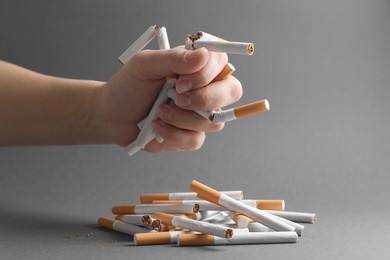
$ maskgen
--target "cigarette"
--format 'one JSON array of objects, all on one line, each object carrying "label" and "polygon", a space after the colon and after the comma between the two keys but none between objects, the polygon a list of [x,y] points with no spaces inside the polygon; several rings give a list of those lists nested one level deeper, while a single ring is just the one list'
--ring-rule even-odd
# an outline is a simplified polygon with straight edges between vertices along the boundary
[{"label": "cigarette", "polygon": [[197,213],[199,210],[199,205],[195,204],[139,204],[135,205],[118,205],[112,207],[112,213],[117,215],[138,214],[148,214],[158,212],[158,211],[168,213],[178,214],[193,213]]},{"label": "cigarette", "polygon": [[164,232],[144,233],[138,233],[134,235],[134,242],[136,246],[147,245],[169,244],[173,244],[177,243],[178,238],[179,234],[181,234],[185,232],[183,231],[167,231],[169,232]]},{"label": "cigarette", "polygon": [[209,120],[213,122],[214,124],[218,124],[249,116],[253,114],[254,114],[267,111],[270,109],[269,103],[267,99],[266,99],[248,104],[234,108],[225,110],[218,112],[214,112],[209,118]]},{"label": "cigarette", "polygon": [[157,110],[162,104],[167,102],[169,98],[167,95],[168,90],[174,87],[176,82],[176,78],[169,78],[165,83],[150,111],[144,123],[142,128],[139,133],[136,140],[132,142],[129,146],[126,147],[126,150],[129,155],[133,155],[141,149],[143,149],[147,143],[148,143],[155,137],[155,133],[152,127],[152,123],[158,118],[157,114]]},{"label": "cigarette", "polygon": [[[153,199],[152,204],[193,204],[195,203],[199,205],[199,211],[207,211],[211,210],[216,211],[226,211],[226,208],[222,206],[218,205],[215,204],[205,200],[201,200],[197,199],[199,200],[154,200]],[[241,200],[241,202],[253,207],[264,210],[274,210],[279,211],[284,210],[285,206],[285,201],[283,200]]]},{"label": "cigarette", "polygon": [[270,231],[269,227],[266,226],[258,222],[256,222],[252,219],[244,215],[237,213],[236,213],[233,215],[233,219],[239,228],[247,228],[252,232],[266,232]]},{"label": "cigarette", "polygon": [[126,223],[135,225],[142,226],[150,227],[153,221],[150,215],[141,215],[136,214],[132,215],[119,215],[115,217],[116,220],[121,221]]},{"label": "cigarette", "polygon": [[142,227],[126,223],[113,219],[105,217],[100,217],[98,220],[99,225],[102,227],[120,232],[131,235],[133,235],[137,233],[142,233],[153,232],[155,231]]},{"label": "cigarette", "polygon": [[314,213],[293,212],[288,211],[270,210],[268,210],[266,211],[274,215],[287,219],[291,221],[306,223],[316,223],[318,219],[317,215]]},{"label": "cigarette", "polygon": [[294,243],[298,242],[298,237],[296,233],[291,231],[289,232],[243,232],[235,233],[231,239],[227,239],[215,236],[204,234],[180,234],[178,238],[178,246],[188,246],[211,245],[225,245],[230,244],[234,245],[243,244],[259,244],[282,243]]},{"label": "cigarette", "polygon": [[276,231],[294,231],[296,228],[278,219],[273,215],[269,213],[259,209],[250,206],[237,200],[232,199],[216,190],[209,187],[194,180],[190,186],[190,190],[198,193],[198,197],[209,201],[213,203],[218,204],[225,207],[231,211],[241,213],[263,224]]},{"label": "cigarette", "polygon": [[137,52],[141,50],[152,40],[157,36],[158,32],[159,26],[156,25],[152,25],[127,49],[121,54],[119,58],[118,58],[121,63],[124,64]]},{"label": "cigarette", "polygon": [[168,49],[170,49],[170,44],[168,38],[168,36],[166,28],[163,26],[158,29],[157,36],[159,48],[163,50]]},{"label": "cigarette", "polygon": [[304,226],[302,225],[289,220],[278,216],[277,215],[273,215],[273,217],[282,222],[295,228],[295,230],[294,231],[299,235],[297,236],[301,236],[303,234]]},{"label": "cigarette", "polygon": [[222,80],[227,78],[235,71],[235,67],[230,63],[227,63],[222,70],[210,83]]},{"label": "cigarette", "polygon": [[209,234],[221,237],[230,238],[233,236],[233,230],[224,226],[210,223],[206,222],[183,218],[165,213],[158,212],[153,215],[154,218],[160,219],[163,223],[182,228],[207,234]]},{"label": "cigarette", "polygon": [[[152,203],[155,200],[199,200],[199,199],[196,192],[173,192],[171,193],[149,193],[141,194],[140,197],[140,202],[144,204]],[[241,200],[244,198],[243,191],[239,190],[235,190],[237,191],[222,191],[220,192],[234,199]]]},{"label": "cigarette", "polygon": [[241,42],[221,41],[219,41],[195,40],[192,45],[194,49],[198,49],[204,47],[208,50],[210,51],[217,52],[224,52],[230,54],[253,55],[254,51],[254,44],[252,43]]}]

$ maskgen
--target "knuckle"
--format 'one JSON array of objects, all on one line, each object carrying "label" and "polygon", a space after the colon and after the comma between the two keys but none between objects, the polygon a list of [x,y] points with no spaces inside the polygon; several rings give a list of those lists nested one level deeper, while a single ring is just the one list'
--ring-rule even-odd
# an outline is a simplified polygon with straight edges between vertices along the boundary
[{"label": "knuckle", "polygon": [[210,107],[210,96],[206,88],[203,88],[198,91],[198,96],[197,98],[199,102],[198,106],[201,111],[205,111],[210,110],[209,105]]},{"label": "knuckle", "polygon": [[237,101],[242,97],[243,93],[242,87],[240,82],[236,79],[235,78],[235,83],[232,87],[230,92],[230,96],[232,97],[234,101]]},{"label": "knuckle", "polygon": [[192,133],[189,139],[187,146],[187,150],[192,151],[199,150],[202,146],[205,140],[205,133],[203,132],[195,132],[193,133]]}]

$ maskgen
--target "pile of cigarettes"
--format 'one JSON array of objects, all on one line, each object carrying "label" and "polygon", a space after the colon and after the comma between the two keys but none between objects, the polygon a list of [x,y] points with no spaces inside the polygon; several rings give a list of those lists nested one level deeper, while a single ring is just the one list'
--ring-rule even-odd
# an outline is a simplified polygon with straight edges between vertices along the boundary
[{"label": "pile of cigarettes", "polygon": [[[129,145],[126,150],[129,155],[133,155],[140,150],[144,148],[146,144],[155,139],[161,143],[165,140],[156,134],[151,126],[152,122],[157,119],[157,110],[161,104],[175,101],[177,93],[175,87],[177,76],[176,74],[166,78],[166,81],[161,90],[150,111],[148,116],[138,123],[140,132],[136,140]],[[184,48],[190,50],[195,50],[203,47],[214,52],[223,52],[229,54],[253,55],[254,51],[254,43],[228,41],[205,32],[200,31],[193,35],[187,35]],[[195,111],[196,113],[215,124],[219,124],[269,110],[269,104],[267,99],[263,99],[255,102],[238,107],[219,111]],[[163,50],[170,49],[170,46],[167,33],[166,28],[162,26],[153,25],[148,28],[119,58],[119,60],[123,65],[130,60],[134,54],[142,50],[150,42],[157,36],[159,48]],[[232,64],[227,63],[222,71],[216,76],[212,82],[222,80],[230,76],[236,70]]]},{"label": "pile of cigarettes", "polygon": [[284,200],[244,200],[242,191],[218,191],[194,180],[189,187],[192,192],[140,194],[140,204],[112,206],[112,213],[116,215],[115,219],[101,216],[98,220],[99,226],[134,236],[134,244],[138,246],[142,245],[175,244],[179,246],[213,245],[244,244],[297,243],[303,232],[304,227],[301,223],[314,223],[318,220],[315,213],[292,212],[284,210],[285,204]]}]

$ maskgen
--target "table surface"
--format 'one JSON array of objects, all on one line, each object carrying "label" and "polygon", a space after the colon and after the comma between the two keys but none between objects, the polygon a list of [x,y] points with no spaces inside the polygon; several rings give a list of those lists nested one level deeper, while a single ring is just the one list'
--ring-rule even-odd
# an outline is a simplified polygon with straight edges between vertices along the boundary
[{"label": "table surface", "polygon": [[[234,74],[243,84],[244,94],[239,103],[244,104],[265,97],[270,100],[271,110],[260,115],[228,123],[222,132],[209,134],[203,147],[195,152],[152,154],[141,152],[130,158],[120,147],[112,145],[9,147],[0,147],[0,259],[7,259],[173,259],[236,259],[240,258],[285,259],[390,259],[390,227],[390,186],[390,101],[390,2],[386,0],[276,1],[260,1],[254,0],[228,1],[223,5],[205,0],[193,1],[118,1],[110,2],[98,0],[52,2],[2,0],[0,4],[0,58],[48,74],[66,77],[106,80],[121,67],[115,58],[149,26],[156,23],[166,25],[172,46],[182,44],[185,34],[203,30],[234,41],[251,41],[255,43],[255,53],[252,57],[230,56],[229,60],[238,69]],[[180,248],[174,245],[134,247],[132,237],[97,227],[98,216],[111,216],[111,206],[118,204],[137,203],[140,193],[186,191],[193,178],[219,190],[243,190],[247,199],[285,199],[287,210],[318,213],[319,221],[315,224],[305,224],[304,234],[296,244],[218,246]],[[148,48],[157,48],[153,42]]]}]

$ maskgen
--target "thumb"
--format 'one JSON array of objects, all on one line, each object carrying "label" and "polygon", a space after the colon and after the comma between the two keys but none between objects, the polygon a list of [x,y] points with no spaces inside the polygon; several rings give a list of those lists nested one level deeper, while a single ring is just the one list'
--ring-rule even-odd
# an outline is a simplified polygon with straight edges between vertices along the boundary
[{"label": "thumb", "polygon": [[208,61],[209,57],[209,52],[204,47],[193,51],[191,50],[186,50],[181,46],[167,50],[144,50],[133,56],[125,66],[130,66],[129,70],[133,73],[137,73],[138,78],[146,80],[150,80],[159,79],[176,74],[190,74],[198,71],[204,67]]}]

